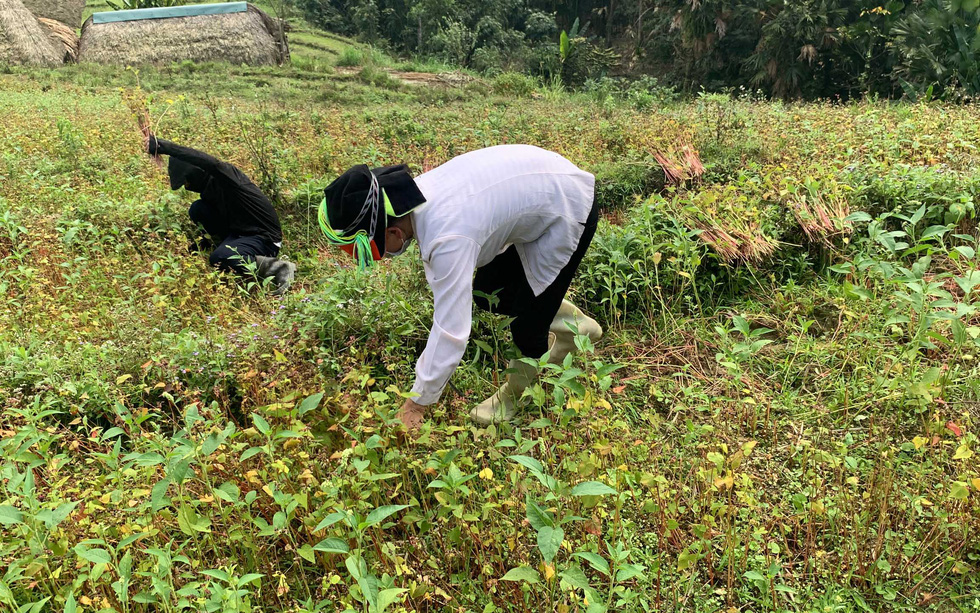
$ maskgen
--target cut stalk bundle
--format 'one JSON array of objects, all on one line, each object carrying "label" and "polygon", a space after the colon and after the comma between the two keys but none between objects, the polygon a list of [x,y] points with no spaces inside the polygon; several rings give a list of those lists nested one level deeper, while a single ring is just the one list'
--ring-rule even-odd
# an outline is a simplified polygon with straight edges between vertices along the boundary
[{"label": "cut stalk bundle", "polygon": [[74,29],[66,24],[56,20],[38,17],[38,22],[45,27],[48,32],[50,37],[56,46],[64,50],[64,61],[67,63],[73,63],[77,61],[79,48],[79,39]]},{"label": "cut stalk bundle", "polygon": [[661,166],[665,174],[667,184],[680,184],[691,179],[697,180],[703,175],[705,170],[695,150],[690,145],[682,144],[678,148],[678,152],[671,155],[658,151],[653,151],[653,156]]}]

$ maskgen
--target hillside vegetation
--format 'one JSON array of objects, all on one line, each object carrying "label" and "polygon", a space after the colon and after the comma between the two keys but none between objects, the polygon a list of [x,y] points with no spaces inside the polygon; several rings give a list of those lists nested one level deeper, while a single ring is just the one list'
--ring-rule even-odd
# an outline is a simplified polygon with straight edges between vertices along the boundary
[{"label": "hillside vegetation", "polygon": [[[95,66],[0,73],[0,466],[0,604],[13,611],[739,611],[980,611],[980,481],[977,359],[980,330],[975,212],[980,114],[974,106],[869,102],[790,104],[713,94],[678,101],[651,83],[570,93],[511,73],[447,85],[406,85],[385,70],[383,56],[341,40],[332,54],[324,37],[311,30],[294,38],[294,67],[256,69],[188,64],[124,71]],[[321,239],[314,215],[325,185],[348,165],[406,162],[418,173],[471,149],[519,141],[553,149],[596,175],[604,220],[573,288],[574,299],[606,326],[608,335],[564,366],[546,370],[518,424],[479,429],[465,421],[468,408],[488,395],[510,354],[505,321],[479,313],[465,360],[417,439],[403,437],[393,420],[431,324],[431,303],[416,250],[362,274]],[[258,284],[225,279],[187,251],[189,194],[172,191],[141,150],[132,108],[147,104],[160,136],[212,152],[240,166],[277,201],[284,223],[285,253],[300,266],[295,289],[279,300]]]}]

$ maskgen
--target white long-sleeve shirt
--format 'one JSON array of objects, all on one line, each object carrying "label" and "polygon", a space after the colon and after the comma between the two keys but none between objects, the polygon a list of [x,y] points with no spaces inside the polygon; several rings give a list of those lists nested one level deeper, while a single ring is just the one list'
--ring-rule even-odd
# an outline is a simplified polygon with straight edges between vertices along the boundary
[{"label": "white long-sleeve shirt", "polygon": [[425,271],[434,299],[434,320],[425,349],[416,364],[415,401],[422,406],[437,402],[464,353],[472,325],[472,288],[475,271],[514,244],[520,257],[527,280],[535,295],[539,295],[553,282],[575,252],[594,201],[594,177],[557,154],[529,145],[503,145],[466,153],[414,179],[427,202],[411,216]]}]

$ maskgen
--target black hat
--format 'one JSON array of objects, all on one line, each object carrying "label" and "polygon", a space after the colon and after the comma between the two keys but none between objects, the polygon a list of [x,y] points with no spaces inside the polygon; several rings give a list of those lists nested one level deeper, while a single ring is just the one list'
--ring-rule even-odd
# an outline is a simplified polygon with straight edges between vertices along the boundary
[{"label": "black hat", "polygon": [[170,185],[172,190],[177,190],[186,185],[193,191],[200,192],[203,190],[205,181],[207,177],[206,171],[194,165],[182,161],[176,157],[170,156],[168,166],[168,171],[170,179]]},{"label": "black hat", "polygon": [[388,217],[402,217],[426,201],[415,183],[406,165],[389,166],[372,169],[365,165],[358,165],[351,168],[335,180],[324,190],[325,198],[324,203],[326,219],[334,233],[342,239],[351,239],[360,229],[370,233],[373,226],[374,232],[369,237],[375,243],[379,256],[385,254],[385,233],[388,223]]}]

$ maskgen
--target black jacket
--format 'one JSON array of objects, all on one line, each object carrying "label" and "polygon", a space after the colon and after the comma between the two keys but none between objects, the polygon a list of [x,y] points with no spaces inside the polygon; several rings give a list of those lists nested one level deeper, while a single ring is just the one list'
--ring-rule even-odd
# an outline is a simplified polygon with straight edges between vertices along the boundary
[{"label": "black jacket", "polygon": [[205,153],[151,136],[148,151],[152,155],[167,155],[203,170],[208,176],[199,189],[202,202],[212,209],[216,217],[222,220],[228,236],[260,236],[273,243],[279,243],[283,240],[278,216],[272,203],[248,177],[232,164],[221,161]]}]

